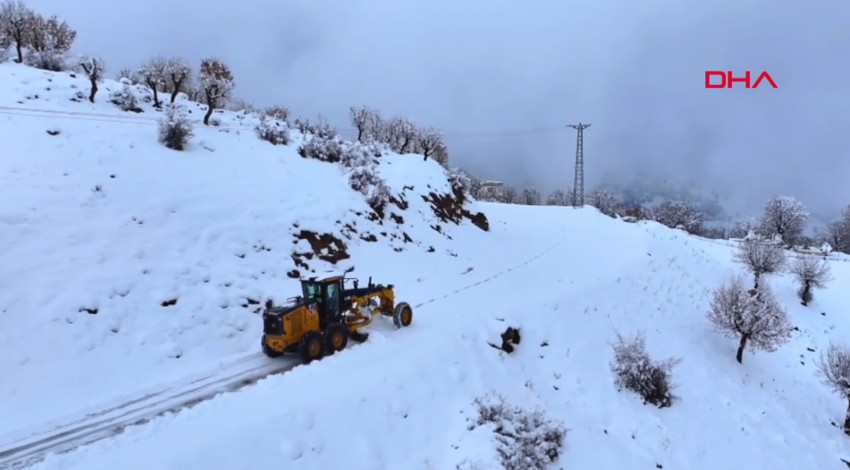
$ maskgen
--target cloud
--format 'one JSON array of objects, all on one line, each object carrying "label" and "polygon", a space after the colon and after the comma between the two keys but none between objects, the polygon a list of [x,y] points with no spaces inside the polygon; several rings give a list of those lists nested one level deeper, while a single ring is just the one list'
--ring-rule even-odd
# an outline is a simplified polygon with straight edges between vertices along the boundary
[{"label": "cloud", "polygon": [[[850,201],[850,140],[844,137],[850,94],[846,76],[850,54],[849,2],[831,2],[829,6],[762,0],[720,0],[709,2],[598,0],[590,3],[561,0],[512,1],[382,0],[203,2],[195,0],[155,0],[111,6],[97,1],[82,9],[79,2],[32,0],[29,5],[45,13],[58,13],[79,30],[78,50],[101,54],[114,70],[134,65],[156,54],[182,55],[196,62],[209,54],[223,58],[235,69],[238,95],[261,105],[281,103],[310,118],[320,114],[340,127],[348,127],[348,106],[365,104],[446,130],[453,162],[485,176],[548,190],[571,185],[576,132],[564,126],[581,121],[593,124],[586,132],[586,185],[613,180],[625,181],[637,174],[713,189],[727,197],[732,209],[755,210],[773,193],[793,194],[827,217]],[[780,88],[704,90],[704,70],[768,71]],[[543,131],[504,135],[479,134],[525,129]]]}]

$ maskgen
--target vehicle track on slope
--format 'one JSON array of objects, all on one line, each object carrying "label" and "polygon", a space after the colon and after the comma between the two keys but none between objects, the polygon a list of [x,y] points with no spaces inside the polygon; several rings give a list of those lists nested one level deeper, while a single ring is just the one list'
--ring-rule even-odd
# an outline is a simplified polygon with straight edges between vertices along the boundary
[{"label": "vehicle track on slope", "polygon": [[69,452],[77,448],[121,433],[127,427],[146,423],[159,416],[190,407],[212,398],[221,393],[235,391],[269,376],[286,372],[300,363],[294,359],[270,360],[260,355],[250,355],[224,365],[220,372],[199,377],[114,405],[72,419],[66,423],[13,442],[0,446],[0,469],[16,469],[30,466],[43,460],[48,454]]},{"label": "vehicle track on slope", "polygon": [[[295,358],[270,360],[260,353],[245,356],[223,365],[214,372],[196,375],[173,384],[169,387],[143,393],[137,397],[71,418],[64,423],[32,434],[25,438],[0,446],[0,470],[24,468],[40,462],[49,454],[58,454],[70,452],[82,446],[122,433],[127,427],[144,424],[167,413],[185,409],[212,398],[221,393],[235,391],[271,375],[285,373],[301,363]],[[566,241],[566,235],[556,243],[525,260],[494,273],[490,276],[460,287],[443,295],[416,303],[416,308],[448,298],[487,283],[528,265],[552,252]]]}]

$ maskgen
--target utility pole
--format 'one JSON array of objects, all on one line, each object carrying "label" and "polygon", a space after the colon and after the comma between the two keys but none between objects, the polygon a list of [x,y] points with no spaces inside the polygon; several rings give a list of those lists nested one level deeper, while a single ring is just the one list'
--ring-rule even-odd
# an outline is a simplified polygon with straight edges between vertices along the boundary
[{"label": "utility pole", "polygon": [[583,130],[590,126],[590,124],[584,124],[580,123],[576,125],[570,125],[566,126],[576,129],[578,131],[577,138],[577,147],[575,165],[574,185],[572,199],[572,205],[575,207],[580,207],[584,205],[584,170],[583,147]]}]

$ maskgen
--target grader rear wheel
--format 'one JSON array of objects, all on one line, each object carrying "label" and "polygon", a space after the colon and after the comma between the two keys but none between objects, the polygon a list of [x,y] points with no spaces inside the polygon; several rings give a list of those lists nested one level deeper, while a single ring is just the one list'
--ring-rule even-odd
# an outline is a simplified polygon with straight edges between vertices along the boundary
[{"label": "grader rear wheel", "polygon": [[411,324],[413,315],[412,308],[408,303],[404,302],[399,302],[396,306],[394,310],[393,317],[393,321],[396,327],[400,328],[409,326]]},{"label": "grader rear wheel", "polygon": [[321,358],[324,355],[326,348],[325,336],[321,333],[316,331],[310,331],[303,335],[299,343],[298,353],[304,363],[308,363]]},{"label": "grader rear wheel", "polygon": [[326,348],[326,354],[330,355],[345,348],[349,337],[349,332],[347,327],[340,323],[335,323],[328,326],[325,332],[325,337],[327,341]]}]

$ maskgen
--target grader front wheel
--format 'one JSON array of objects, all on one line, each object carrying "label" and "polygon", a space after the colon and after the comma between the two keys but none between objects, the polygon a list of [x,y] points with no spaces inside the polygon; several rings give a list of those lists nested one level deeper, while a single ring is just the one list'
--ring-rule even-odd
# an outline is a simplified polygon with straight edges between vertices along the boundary
[{"label": "grader front wheel", "polygon": [[304,334],[299,342],[298,353],[304,363],[308,363],[321,358],[324,354],[326,349],[326,342],[323,333],[312,331]]},{"label": "grader front wheel", "polygon": [[393,321],[396,327],[400,328],[409,326],[411,324],[413,315],[412,308],[408,303],[404,302],[399,302],[396,306],[394,310],[393,317]]}]

